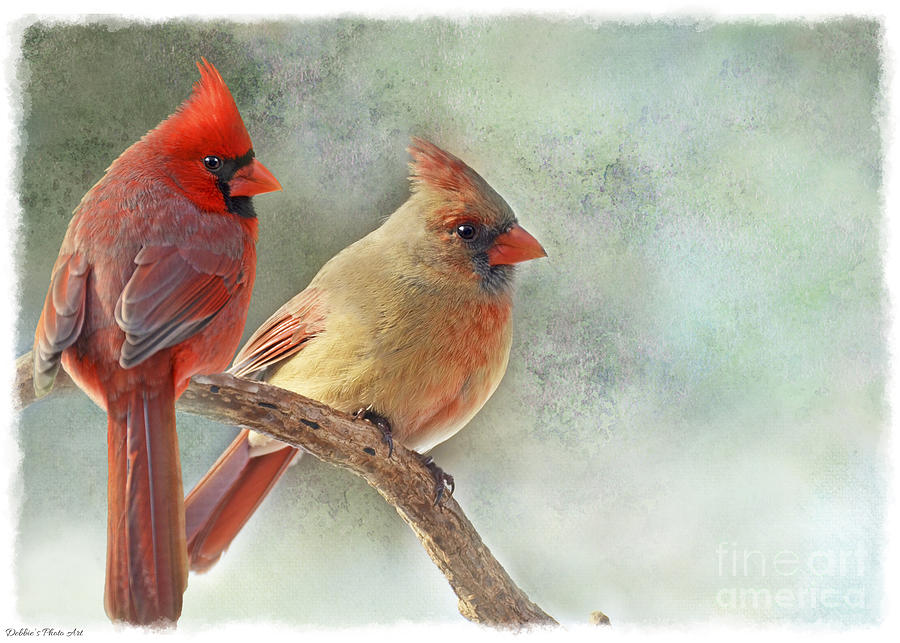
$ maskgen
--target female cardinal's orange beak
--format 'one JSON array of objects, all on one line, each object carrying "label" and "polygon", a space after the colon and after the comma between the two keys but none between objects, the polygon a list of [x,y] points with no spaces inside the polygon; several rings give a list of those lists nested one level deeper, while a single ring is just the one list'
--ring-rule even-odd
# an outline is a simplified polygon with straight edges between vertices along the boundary
[{"label": "female cardinal's orange beak", "polygon": [[519,225],[514,225],[511,229],[496,238],[493,245],[487,252],[489,265],[507,265],[547,256],[546,252],[536,239]]},{"label": "female cardinal's orange beak", "polygon": [[249,164],[244,166],[237,171],[229,182],[229,195],[234,197],[243,196],[249,197],[259,194],[282,190],[281,185],[274,176],[260,161],[253,159]]}]

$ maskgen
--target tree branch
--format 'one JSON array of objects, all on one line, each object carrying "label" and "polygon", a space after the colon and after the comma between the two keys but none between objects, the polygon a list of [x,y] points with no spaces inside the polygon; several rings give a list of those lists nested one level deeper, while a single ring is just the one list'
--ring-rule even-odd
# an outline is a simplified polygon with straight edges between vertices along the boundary
[{"label": "tree branch", "polygon": [[[226,424],[247,427],[307,451],[322,461],[347,469],[362,477],[390,503],[413,530],[434,562],[445,576],[459,599],[459,611],[466,619],[491,626],[514,627],[556,624],[554,620],[528,599],[490,552],[455,500],[451,498],[440,507],[434,507],[434,479],[417,454],[397,444],[390,459],[380,431],[364,421],[357,421],[320,403],[268,384],[236,378],[227,374],[196,377],[178,401],[177,408]],[[31,356],[29,352],[18,359],[15,392],[18,409],[35,402],[32,380]],[[60,369],[53,392],[75,388],[70,378]]]}]

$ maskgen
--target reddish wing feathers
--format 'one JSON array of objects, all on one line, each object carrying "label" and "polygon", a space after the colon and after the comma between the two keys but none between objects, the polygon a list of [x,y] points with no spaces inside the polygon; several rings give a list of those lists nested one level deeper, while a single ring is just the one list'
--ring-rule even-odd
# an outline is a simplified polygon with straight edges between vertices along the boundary
[{"label": "reddish wing feathers", "polygon": [[[244,430],[231,445],[186,499],[190,563],[193,570],[202,571],[215,563],[294,457],[296,451],[289,447],[261,455],[263,448],[252,454],[248,431]],[[513,224],[515,218],[509,206],[477,173],[456,157],[421,139],[414,139],[409,151],[413,158],[411,179],[413,191],[425,198],[420,203],[427,219],[443,224],[447,221],[478,219],[491,224]],[[253,375],[294,355],[312,338],[325,331],[327,308],[326,294],[311,288],[297,295],[274,314],[257,330],[236,357],[230,372],[239,376]],[[441,414],[442,419],[465,416],[472,407],[465,407],[461,399],[442,400],[439,408],[424,407],[423,413]],[[497,346],[502,346],[503,330],[509,310],[509,301],[505,298],[494,307],[486,307],[489,325],[499,328]],[[470,381],[464,372],[460,382],[464,389]],[[471,272],[468,258],[465,266]]]},{"label": "reddish wing feathers", "polygon": [[325,312],[324,295],[319,289],[308,288],[291,299],[272,315],[251,337],[245,345],[238,353],[229,372],[237,376],[244,377],[274,364],[298,352],[308,340],[324,330]]},{"label": "reddish wing feathers", "polygon": [[[136,267],[115,304],[115,320],[126,334],[118,363],[126,369],[142,362],[141,388],[110,397],[109,416],[109,522],[109,537],[106,606],[111,619],[147,624],[161,618],[176,620],[181,612],[182,595],[188,580],[183,505],[175,500],[183,497],[175,429],[173,372],[166,354],[158,352],[181,343],[208,325],[246,279],[239,259],[204,249],[167,246],[146,246],[134,257]],[[122,377],[130,377],[133,371],[125,370]]]},{"label": "reddish wing feathers", "polygon": [[[288,447],[261,455],[251,456],[248,431],[244,429],[185,499],[188,548],[191,570],[203,572],[217,561],[295,457],[296,449]],[[298,294],[279,309],[257,330],[238,354],[230,371],[235,375],[245,377],[262,370],[300,351],[306,342],[324,330],[326,308],[323,292],[311,287]]]},{"label": "reddish wing feathers", "polygon": [[[109,476],[109,508],[106,607],[110,618],[135,623],[177,620],[187,579],[185,530],[174,405],[177,389],[191,374],[220,369],[235,347],[242,331],[254,275],[256,220],[239,219],[229,212],[215,178],[204,167],[204,155],[238,158],[252,152],[250,139],[230,92],[214,67],[205,61],[199,66],[201,78],[186,101],[172,115],[114,161],[107,173],[76,209],[54,269],[35,339],[35,388],[49,388],[61,360],[74,379],[108,414]],[[203,212],[193,213],[186,201]]]},{"label": "reddish wing feathers", "polygon": [[121,367],[128,368],[140,363],[159,350],[176,345],[204,328],[230,299],[237,285],[243,282],[240,260],[195,248],[186,249],[169,246],[144,247],[135,258],[137,268],[118,299],[115,311],[116,322],[127,335],[122,347],[120,361]]},{"label": "reddish wing feathers", "polygon": [[89,265],[86,259],[78,253],[59,257],[51,278],[51,282],[36,332],[33,355],[34,383],[35,390],[40,394],[44,393],[52,386],[59,364],[61,352],[76,341],[81,331],[84,319]]}]

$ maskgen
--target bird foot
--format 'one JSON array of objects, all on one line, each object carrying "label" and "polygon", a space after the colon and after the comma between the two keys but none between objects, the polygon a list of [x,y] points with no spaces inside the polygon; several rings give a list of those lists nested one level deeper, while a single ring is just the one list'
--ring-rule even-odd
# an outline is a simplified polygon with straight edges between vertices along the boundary
[{"label": "bird foot", "polygon": [[381,431],[382,435],[382,442],[388,445],[388,459],[392,456],[394,446],[392,434],[392,428],[388,419],[372,410],[372,405],[358,410],[354,413],[354,419],[361,419],[366,421],[373,425]]},{"label": "bird foot", "polygon": [[[443,507],[443,501],[451,498],[455,488],[455,482],[453,476],[447,473],[435,463],[432,457],[419,455],[423,463],[430,470],[435,482],[435,498],[433,506]],[[446,498],[444,495],[446,491]]]}]

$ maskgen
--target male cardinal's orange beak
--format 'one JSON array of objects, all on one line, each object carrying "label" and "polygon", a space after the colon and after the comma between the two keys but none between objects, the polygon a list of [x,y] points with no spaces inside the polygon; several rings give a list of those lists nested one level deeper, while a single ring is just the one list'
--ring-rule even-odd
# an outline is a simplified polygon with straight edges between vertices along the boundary
[{"label": "male cardinal's orange beak", "polygon": [[229,183],[229,195],[250,197],[259,194],[282,190],[281,185],[274,176],[260,161],[253,159],[250,163],[236,171]]},{"label": "male cardinal's orange beak", "polygon": [[519,225],[514,225],[510,230],[500,235],[495,239],[494,244],[487,252],[489,265],[507,265],[547,256],[546,252],[536,239]]}]

